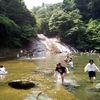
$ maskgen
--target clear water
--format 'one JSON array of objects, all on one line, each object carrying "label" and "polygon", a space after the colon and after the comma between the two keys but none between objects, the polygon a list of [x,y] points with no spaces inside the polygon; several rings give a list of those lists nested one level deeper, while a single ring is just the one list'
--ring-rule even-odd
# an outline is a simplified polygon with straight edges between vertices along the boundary
[{"label": "clear water", "polygon": [[[89,62],[87,61],[91,58],[93,58],[95,63],[98,67],[100,70],[100,62],[97,58],[97,55],[92,55],[88,56],[84,54],[85,55],[74,55],[73,60],[75,68],[74,73],[72,74],[67,74],[65,75],[65,79],[67,82],[71,82],[71,84],[73,84],[80,85],[76,88],[71,87],[67,87],[56,80],[56,77],[53,76],[55,67],[58,62],[61,62],[64,66],[68,67],[69,65],[64,62],[65,54],[49,54],[44,56],[38,57],[34,57],[32,60],[24,58],[25,59],[19,59],[15,58],[11,59],[5,59],[0,61],[0,64],[3,64],[8,72],[8,74],[4,76],[0,76],[0,100],[100,100],[99,97],[100,97],[99,92],[91,91],[90,89],[100,82],[100,74],[98,71],[97,74],[97,83],[93,83],[88,81],[88,74],[84,72],[84,66]],[[34,81],[34,82],[36,85],[36,87],[30,89],[24,90],[26,89],[20,89],[10,88],[12,87],[8,86],[8,82],[12,81],[13,80],[17,80],[20,79],[25,79]]]}]

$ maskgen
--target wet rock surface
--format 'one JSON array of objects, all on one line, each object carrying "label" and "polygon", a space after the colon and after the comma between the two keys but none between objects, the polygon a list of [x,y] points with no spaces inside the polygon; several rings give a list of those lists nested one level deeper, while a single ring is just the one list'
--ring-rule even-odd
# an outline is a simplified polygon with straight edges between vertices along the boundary
[{"label": "wet rock surface", "polygon": [[48,53],[68,53],[75,52],[75,53],[79,51],[73,47],[71,47],[71,46],[64,43],[63,43],[56,38],[57,37],[53,38],[49,38],[45,36],[42,34],[38,34],[37,37],[38,38],[34,40],[29,44],[28,48],[29,50],[27,51],[31,50],[33,55],[33,56],[38,55],[44,55]]},{"label": "wet rock surface", "polygon": [[35,83],[33,81],[25,80],[12,80],[12,81],[8,83],[8,85],[14,88],[23,89],[27,89],[35,87]]},{"label": "wet rock surface", "polygon": [[100,83],[99,83],[97,84],[96,84],[95,88],[100,90]]},{"label": "wet rock surface", "polygon": [[89,85],[86,89],[87,91],[96,92],[100,92],[100,83],[94,83],[93,85]]}]

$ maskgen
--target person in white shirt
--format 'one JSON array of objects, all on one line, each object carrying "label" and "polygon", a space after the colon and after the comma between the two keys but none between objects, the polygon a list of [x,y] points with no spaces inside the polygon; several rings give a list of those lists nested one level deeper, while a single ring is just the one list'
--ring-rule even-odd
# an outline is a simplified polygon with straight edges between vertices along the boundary
[{"label": "person in white shirt", "polygon": [[1,64],[0,69],[0,71],[5,72],[5,66],[4,68]]},{"label": "person in white shirt", "polygon": [[88,75],[90,80],[92,80],[92,77],[95,82],[96,80],[96,71],[99,71],[99,69],[95,64],[93,60],[94,59],[90,59],[88,64],[85,66],[84,70],[85,72],[88,71]]},{"label": "person in white shirt", "polygon": [[0,67],[0,75],[4,75],[8,73],[5,69],[5,68],[2,64]]}]

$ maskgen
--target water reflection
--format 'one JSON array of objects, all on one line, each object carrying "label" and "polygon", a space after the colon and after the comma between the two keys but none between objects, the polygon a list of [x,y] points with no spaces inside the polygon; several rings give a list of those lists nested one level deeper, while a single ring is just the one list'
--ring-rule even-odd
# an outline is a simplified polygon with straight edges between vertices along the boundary
[{"label": "water reflection", "polygon": [[0,82],[3,82],[5,78],[5,75],[0,75]]},{"label": "water reflection", "polygon": [[[7,76],[3,75],[4,76],[0,76],[0,90],[2,91],[0,94],[0,100],[10,100],[13,98],[12,100],[99,100],[100,92],[90,91],[93,86],[96,86],[90,84],[94,84],[87,81],[88,79],[87,74],[83,72],[83,68],[86,63],[91,56],[87,56],[85,55],[81,56],[77,55],[73,58],[73,60],[75,63],[75,70],[73,74],[66,74],[65,77],[65,81],[64,79],[65,84],[63,86],[60,79],[53,76],[55,67],[58,62],[61,62],[66,68],[69,65],[65,64],[64,59],[66,55],[64,54],[46,54],[48,55],[37,57],[33,57],[33,60],[30,61],[29,59],[27,60],[18,60],[20,59],[9,60],[2,62],[6,67],[9,73],[8,72]],[[7,83],[12,80],[16,80],[14,79],[28,79],[32,80],[38,84],[36,88],[28,89],[30,90],[20,90],[14,89],[8,86]],[[94,57],[96,65],[97,64],[99,68],[100,66],[100,62],[96,61],[97,57],[98,56],[91,55]],[[97,77],[98,83],[100,82],[99,79],[100,81],[99,75],[100,77],[100,73],[97,73]],[[2,82],[6,81],[5,82],[5,83]],[[10,92],[10,96],[9,94]],[[49,73],[50,72],[52,73]],[[9,96],[9,99],[8,98]]]}]

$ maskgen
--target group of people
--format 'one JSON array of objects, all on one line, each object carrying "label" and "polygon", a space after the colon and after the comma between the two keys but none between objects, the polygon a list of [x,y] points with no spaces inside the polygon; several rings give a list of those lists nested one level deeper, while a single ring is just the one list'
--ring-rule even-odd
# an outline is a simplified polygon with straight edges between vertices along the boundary
[{"label": "group of people", "polygon": [[34,55],[32,50],[26,51],[28,50],[19,50],[21,51],[17,54],[17,58],[26,57],[30,57],[30,60],[32,60],[32,58]]},{"label": "group of people", "polygon": [[[96,71],[99,71],[99,69],[95,64],[93,60],[94,59],[90,59],[89,61],[84,68],[84,72],[88,72],[88,76],[90,81],[94,81],[95,83],[96,79]],[[68,72],[68,67],[66,70],[66,67],[62,66],[61,63],[58,63],[55,70],[54,76],[57,75],[57,71],[60,75],[62,80],[62,84],[64,81],[64,77],[66,73],[67,70]],[[69,63],[70,68],[69,66],[70,71],[73,71],[74,69],[74,67],[73,62],[71,57],[70,59],[68,55],[64,61],[67,63]]]},{"label": "group of people", "polygon": [[66,56],[64,61],[66,61],[64,62],[70,66],[68,67],[67,68],[67,73],[73,73],[74,67],[72,57],[71,57],[68,55]]}]

